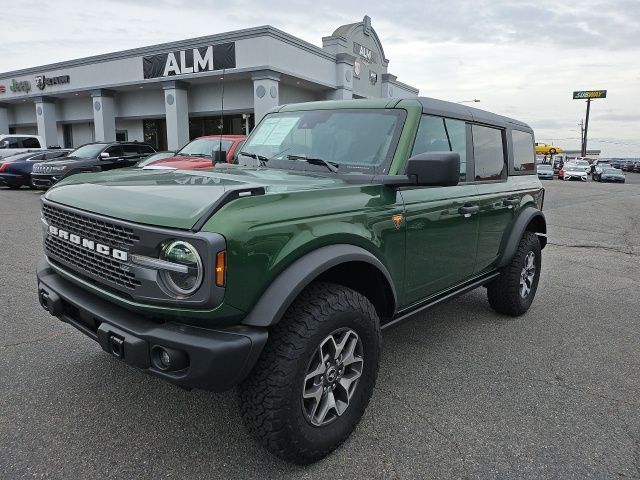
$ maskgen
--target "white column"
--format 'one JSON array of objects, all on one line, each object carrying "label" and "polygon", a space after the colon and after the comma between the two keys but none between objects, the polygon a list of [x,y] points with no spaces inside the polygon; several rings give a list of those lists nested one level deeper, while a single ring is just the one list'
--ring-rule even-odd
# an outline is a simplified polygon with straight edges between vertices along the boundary
[{"label": "white column", "polygon": [[9,133],[8,110],[8,106],[3,104],[0,104],[0,134],[7,134]]},{"label": "white column", "polygon": [[189,142],[189,115],[187,86],[184,82],[176,81],[163,82],[163,87],[165,99],[166,122],[167,134],[167,142],[169,150],[178,150]]},{"label": "white column", "polygon": [[113,93],[106,90],[96,90],[91,93],[93,107],[95,138],[96,141],[115,141],[116,137],[115,120],[115,109]]},{"label": "white column", "polygon": [[327,92],[326,99],[335,100],[353,99],[353,69],[355,60],[355,56],[345,53],[338,53],[336,56],[336,89]]},{"label": "white column", "polygon": [[46,146],[57,146],[58,144],[57,122],[56,111],[54,100],[46,97],[36,97],[34,100],[35,104],[38,135],[43,138]]},{"label": "white column", "polygon": [[280,105],[279,98],[279,86],[280,74],[270,70],[263,70],[252,73],[254,100],[254,105],[255,125],[273,108]]}]

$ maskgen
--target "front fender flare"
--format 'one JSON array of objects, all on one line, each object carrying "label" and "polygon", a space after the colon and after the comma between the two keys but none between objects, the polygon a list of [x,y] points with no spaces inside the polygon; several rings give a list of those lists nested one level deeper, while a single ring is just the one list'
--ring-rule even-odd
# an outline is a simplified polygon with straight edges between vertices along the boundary
[{"label": "front fender flare", "polygon": [[517,249],[521,239],[529,224],[537,219],[541,220],[542,231],[536,231],[544,240],[540,241],[543,248],[546,244],[546,220],[543,213],[539,209],[529,206],[524,208],[514,223],[508,238],[505,243],[502,256],[498,264],[498,268],[502,268],[508,265],[511,261]]},{"label": "front fender flare", "polygon": [[286,311],[300,293],[315,279],[324,272],[335,266],[348,262],[364,262],[376,267],[384,276],[389,285],[393,295],[394,304],[397,304],[397,296],[391,276],[386,267],[370,252],[360,247],[349,244],[337,244],[318,248],[295,261],[281,273],[277,277],[264,292],[242,323],[246,325],[266,327],[278,323]]}]

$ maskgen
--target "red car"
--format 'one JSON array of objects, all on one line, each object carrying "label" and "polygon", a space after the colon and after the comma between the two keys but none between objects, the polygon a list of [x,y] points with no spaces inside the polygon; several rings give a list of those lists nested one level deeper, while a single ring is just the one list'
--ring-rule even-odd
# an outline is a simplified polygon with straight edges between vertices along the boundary
[{"label": "red car", "polygon": [[163,168],[188,169],[211,168],[213,165],[213,152],[219,150],[221,145],[223,151],[226,151],[226,159],[227,163],[232,163],[235,153],[247,137],[243,135],[213,135],[196,138],[186,145],[173,156],[157,160],[146,165],[142,168]]}]

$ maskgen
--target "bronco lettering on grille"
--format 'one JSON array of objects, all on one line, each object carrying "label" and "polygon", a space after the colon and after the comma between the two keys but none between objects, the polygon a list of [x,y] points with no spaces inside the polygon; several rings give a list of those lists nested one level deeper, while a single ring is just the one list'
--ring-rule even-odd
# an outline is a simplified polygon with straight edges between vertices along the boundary
[{"label": "bronco lettering on grille", "polygon": [[128,253],[125,251],[109,247],[109,246],[86,239],[54,226],[48,226],[48,232],[49,234],[89,250],[94,251],[103,255],[108,256],[120,261],[126,262],[128,259]]}]

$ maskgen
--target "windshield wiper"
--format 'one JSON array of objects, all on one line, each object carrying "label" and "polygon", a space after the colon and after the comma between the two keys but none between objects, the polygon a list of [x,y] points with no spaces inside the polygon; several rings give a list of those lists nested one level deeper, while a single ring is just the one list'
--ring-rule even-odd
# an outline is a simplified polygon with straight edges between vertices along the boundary
[{"label": "windshield wiper", "polygon": [[319,158],[307,157],[303,155],[293,155],[289,154],[291,155],[287,155],[287,158],[291,160],[304,160],[308,163],[318,165],[323,165],[327,167],[330,171],[334,173],[338,172],[338,164]]},{"label": "windshield wiper", "polygon": [[259,162],[261,166],[264,166],[270,159],[262,155],[256,154],[258,153],[253,153],[244,151],[240,151],[240,155],[249,156],[247,157],[253,158]]}]

